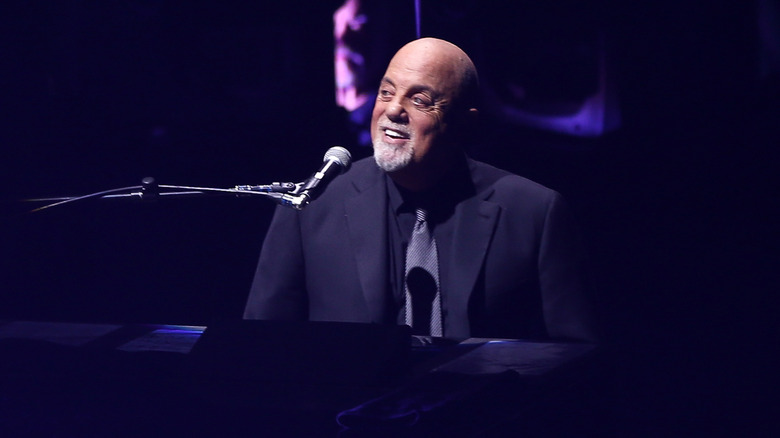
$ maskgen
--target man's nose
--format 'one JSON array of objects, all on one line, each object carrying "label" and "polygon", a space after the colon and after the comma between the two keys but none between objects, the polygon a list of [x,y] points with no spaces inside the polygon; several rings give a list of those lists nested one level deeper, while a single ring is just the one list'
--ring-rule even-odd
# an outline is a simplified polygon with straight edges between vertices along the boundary
[{"label": "man's nose", "polygon": [[390,102],[389,102],[386,110],[386,114],[389,119],[395,122],[404,122],[407,118],[407,114],[402,102],[400,98],[397,97]]}]

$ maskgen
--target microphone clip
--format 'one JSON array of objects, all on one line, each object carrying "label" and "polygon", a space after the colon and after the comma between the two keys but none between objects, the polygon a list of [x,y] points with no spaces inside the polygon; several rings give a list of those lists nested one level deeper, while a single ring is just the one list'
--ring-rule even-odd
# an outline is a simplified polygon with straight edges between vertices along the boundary
[{"label": "microphone clip", "polygon": [[310,203],[312,199],[308,191],[303,191],[302,193],[296,194],[285,194],[278,198],[278,202],[282,205],[286,206],[291,207],[296,210],[302,210]]},{"label": "microphone clip", "polygon": [[238,185],[234,187],[234,190],[240,191],[270,193],[293,193],[297,191],[302,184],[301,182],[297,184],[290,182],[273,182],[272,184],[264,185]]},{"label": "microphone clip", "polygon": [[240,192],[256,193],[265,195],[275,199],[279,204],[293,208],[297,210],[301,210],[311,202],[311,196],[305,188],[306,181],[298,183],[286,182],[276,182],[266,185],[237,185],[233,189]]}]

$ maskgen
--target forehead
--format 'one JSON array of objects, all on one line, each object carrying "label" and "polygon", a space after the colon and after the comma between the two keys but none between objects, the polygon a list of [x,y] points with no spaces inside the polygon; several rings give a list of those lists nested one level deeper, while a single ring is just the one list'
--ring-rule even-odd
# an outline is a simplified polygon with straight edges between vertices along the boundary
[{"label": "forehead", "polygon": [[460,81],[453,62],[445,54],[432,49],[419,48],[410,50],[402,50],[392,59],[386,71],[384,80],[391,82],[396,86],[409,88],[414,87],[421,87],[443,93],[454,93]]}]

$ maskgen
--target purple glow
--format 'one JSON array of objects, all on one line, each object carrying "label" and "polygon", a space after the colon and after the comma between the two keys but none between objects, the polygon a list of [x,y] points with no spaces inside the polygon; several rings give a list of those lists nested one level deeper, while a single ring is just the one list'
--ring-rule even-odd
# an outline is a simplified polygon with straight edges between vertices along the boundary
[{"label": "purple glow", "polygon": [[419,38],[421,37],[421,7],[420,0],[415,0],[415,17],[416,33],[416,37]]},{"label": "purple glow", "polygon": [[205,330],[205,327],[199,326],[163,325],[155,325],[155,330],[126,343],[117,349],[130,352],[156,351],[184,353],[189,353],[194,345]]},{"label": "purple glow", "polygon": [[505,84],[510,91],[509,95],[500,96],[490,84],[483,86],[486,100],[494,107],[500,117],[512,123],[565,134],[584,137],[595,137],[616,129],[620,124],[620,114],[617,103],[617,98],[612,79],[608,73],[606,52],[602,45],[598,56],[598,88],[595,93],[584,99],[576,111],[557,115],[541,114],[532,112],[518,107],[513,103],[524,99],[525,89],[517,83]]},{"label": "purple glow", "polygon": [[336,10],[333,16],[335,49],[334,54],[334,61],[336,88],[336,100],[337,104],[349,111],[353,111],[365,104],[370,97],[369,93],[359,91],[358,85],[361,73],[365,68],[365,60],[363,55],[352,48],[349,43],[352,35],[359,33],[368,20],[366,15],[362,13],[360,0],[346,0],[344,4]]},{"label": "purple glow", "polygon": [[173,325],[162,325],[154,331],[157,333],[162,333],[185,334],[200,335],[205,331],[205,327],[201,326],[195,326]]}]

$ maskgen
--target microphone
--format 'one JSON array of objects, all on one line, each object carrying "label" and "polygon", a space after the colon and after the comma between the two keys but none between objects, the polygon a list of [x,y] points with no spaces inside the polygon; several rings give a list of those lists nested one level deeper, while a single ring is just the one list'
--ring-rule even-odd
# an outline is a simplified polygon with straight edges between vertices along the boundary
[{"label": "microphone", "polygon": [[303,209],[309,203],[317,198],[325,188],[335,177],[349,169],[351,162],[351,153],[346,149],[339,146],[334,146],[327,150],[323,158],[323,163],[319,170],[306,180],[294,191],[280,198],[279,201],[282,205],[287,205],[299,210]]}]

